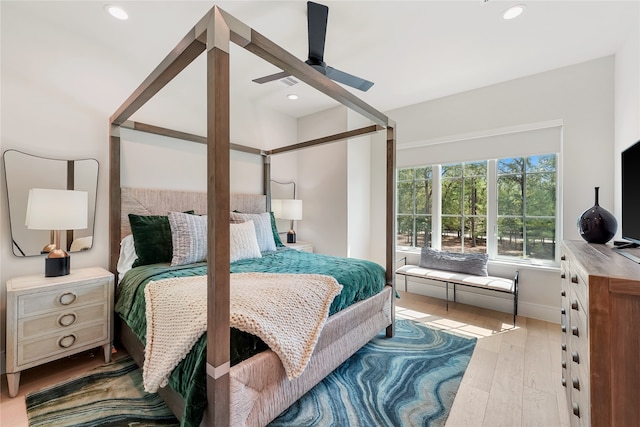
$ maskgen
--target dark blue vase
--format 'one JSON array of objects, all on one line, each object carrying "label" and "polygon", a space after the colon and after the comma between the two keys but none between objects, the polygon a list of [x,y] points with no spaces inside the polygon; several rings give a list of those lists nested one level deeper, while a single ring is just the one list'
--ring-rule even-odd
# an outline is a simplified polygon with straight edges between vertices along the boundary
[{"label": "dark blue vase", "polygon": [[599,206],[599,187],[595,187],[595,205],[583,213],[578,220],[578,226],[581,237],[586,241],[590,243],[599,243],[603,244],[608,242],[615,234],[617,230],[617,222],[614,216],[605,209]]}]

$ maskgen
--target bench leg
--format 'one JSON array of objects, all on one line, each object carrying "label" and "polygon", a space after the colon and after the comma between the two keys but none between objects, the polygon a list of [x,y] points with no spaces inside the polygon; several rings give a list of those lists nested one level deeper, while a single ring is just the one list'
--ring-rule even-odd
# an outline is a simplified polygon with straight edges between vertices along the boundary
[{"label": "bench leg", "polygon": [[449,289],[449,284],[450,283],[446,282],[446,311],[448,311],[448,303],[449,299],[448,301]]},{"label": "bench leg", "polygon": [[519,291],[518,287],[519,277],[519,271],[515,271],[514,284],[514,305],[513,322],[514,328],[516,324],[516,318],[518,310],[518,295]]},{"label": "bench leg", "polygon": [[407,292],[408,287],[408,283],[407,276],[406,274],[404,277],[404,284],[405,292]]},{"label": "bench leg", "polygon": [[456,285],[454,282],[453,287],[453,301],[456,302]]}]

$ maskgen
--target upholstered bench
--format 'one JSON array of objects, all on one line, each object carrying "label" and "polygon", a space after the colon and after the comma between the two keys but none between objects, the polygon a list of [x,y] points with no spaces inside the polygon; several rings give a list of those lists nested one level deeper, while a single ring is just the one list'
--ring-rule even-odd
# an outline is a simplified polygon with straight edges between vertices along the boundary
[{"label": "upholstered bench", "polygon": [[[464,254],[455,254],[423,248],[420,264],[426,266],[405,265],[396,270],[396,274],[403,275],[405,283],[405,291],[407,291],[407,277],[413,277],[443,282],[446,284],[446,307],[448,311],[449,293],[449,284],[453,284],[453,301],[456,302],[456,287],[459,285],[483,289],[491,291],[513,295],[513,321],[515,326],[518,304],[518,270],[513,279],[486,275],[486,257],[484,269],[477,269],[477,265],[469,270],[468,263],[463,263],[469,257],[463,257]],[[448,270],[456,268],[456,264],[463,270],[468,270],[461,272]],[[448,269],[430,268],[434,266],[443,266]],[[480,274],[472,274],[467,271],[477,272]],[[483,254],[471,254],[474,256]],[[473,262],[477,262],[477,258]]]}]

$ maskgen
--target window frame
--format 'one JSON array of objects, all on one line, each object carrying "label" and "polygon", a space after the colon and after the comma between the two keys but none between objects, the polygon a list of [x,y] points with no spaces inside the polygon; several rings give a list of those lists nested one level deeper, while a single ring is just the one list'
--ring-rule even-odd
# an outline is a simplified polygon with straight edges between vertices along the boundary
[{"label": "window frame", "polygon": [[[487,253],[490,260],[511,264],[517,264],[536,265],[546,267],[557,267],[559,263],[559,244],[562,234],[562,203],[562,164],[561,153],[557,152],[553,153],[535,153],[503,156],[499,158],[470,161],[462,161],[457,163],[470,163],[487,161],[487,210],[486,215],[487,237]],[[499,159],[542,156],[555,155],[556,164],[555,175],[555,237],[556,245],[553,259],[525,258],[519,258],[503,255],[498,255],[498,174],[497,167]],[[441,181],[442,175],[441,164],[400,167],[396,170],[415,169],[431,166],[432,170],[432,224],[432,231],[431,248],[441,249],[442,216]],[[420,249],[414,246],[404,246],[396,245],[396,250],[412,252]],[[523,241],[523,256],[526,252],[526,246]],[[456,164],[456,162],[448,162],[446,164]],[[399,215],[396,211],[396,222]],[[525,210],[523,218],[527,218]]]}]

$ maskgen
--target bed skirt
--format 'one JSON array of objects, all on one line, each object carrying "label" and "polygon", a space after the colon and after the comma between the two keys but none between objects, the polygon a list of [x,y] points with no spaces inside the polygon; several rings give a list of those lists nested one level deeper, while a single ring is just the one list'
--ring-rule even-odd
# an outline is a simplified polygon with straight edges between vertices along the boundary
[{"label": "bed skirt", "polygon": [[[312,388],[365,344],[392,323],[392,288],[386,285],[380,293],[366,300],[358,302],[335,314],[327,320],[310,361],[302,375],[292,381],[288,380],[281,362],[277,355],[270,350],[258,354],[230,368],[230,417],[232,427],[261,427],[266,425]],[[120,337],[121,342],[139,366],[144,364],[144,347],[123,321]],[[159,388],[159,393],[177,417],[182,416],[184,403],[179,395],[169,388]],[[214,426],[208,420],[206,411],[201,426]]]}]

